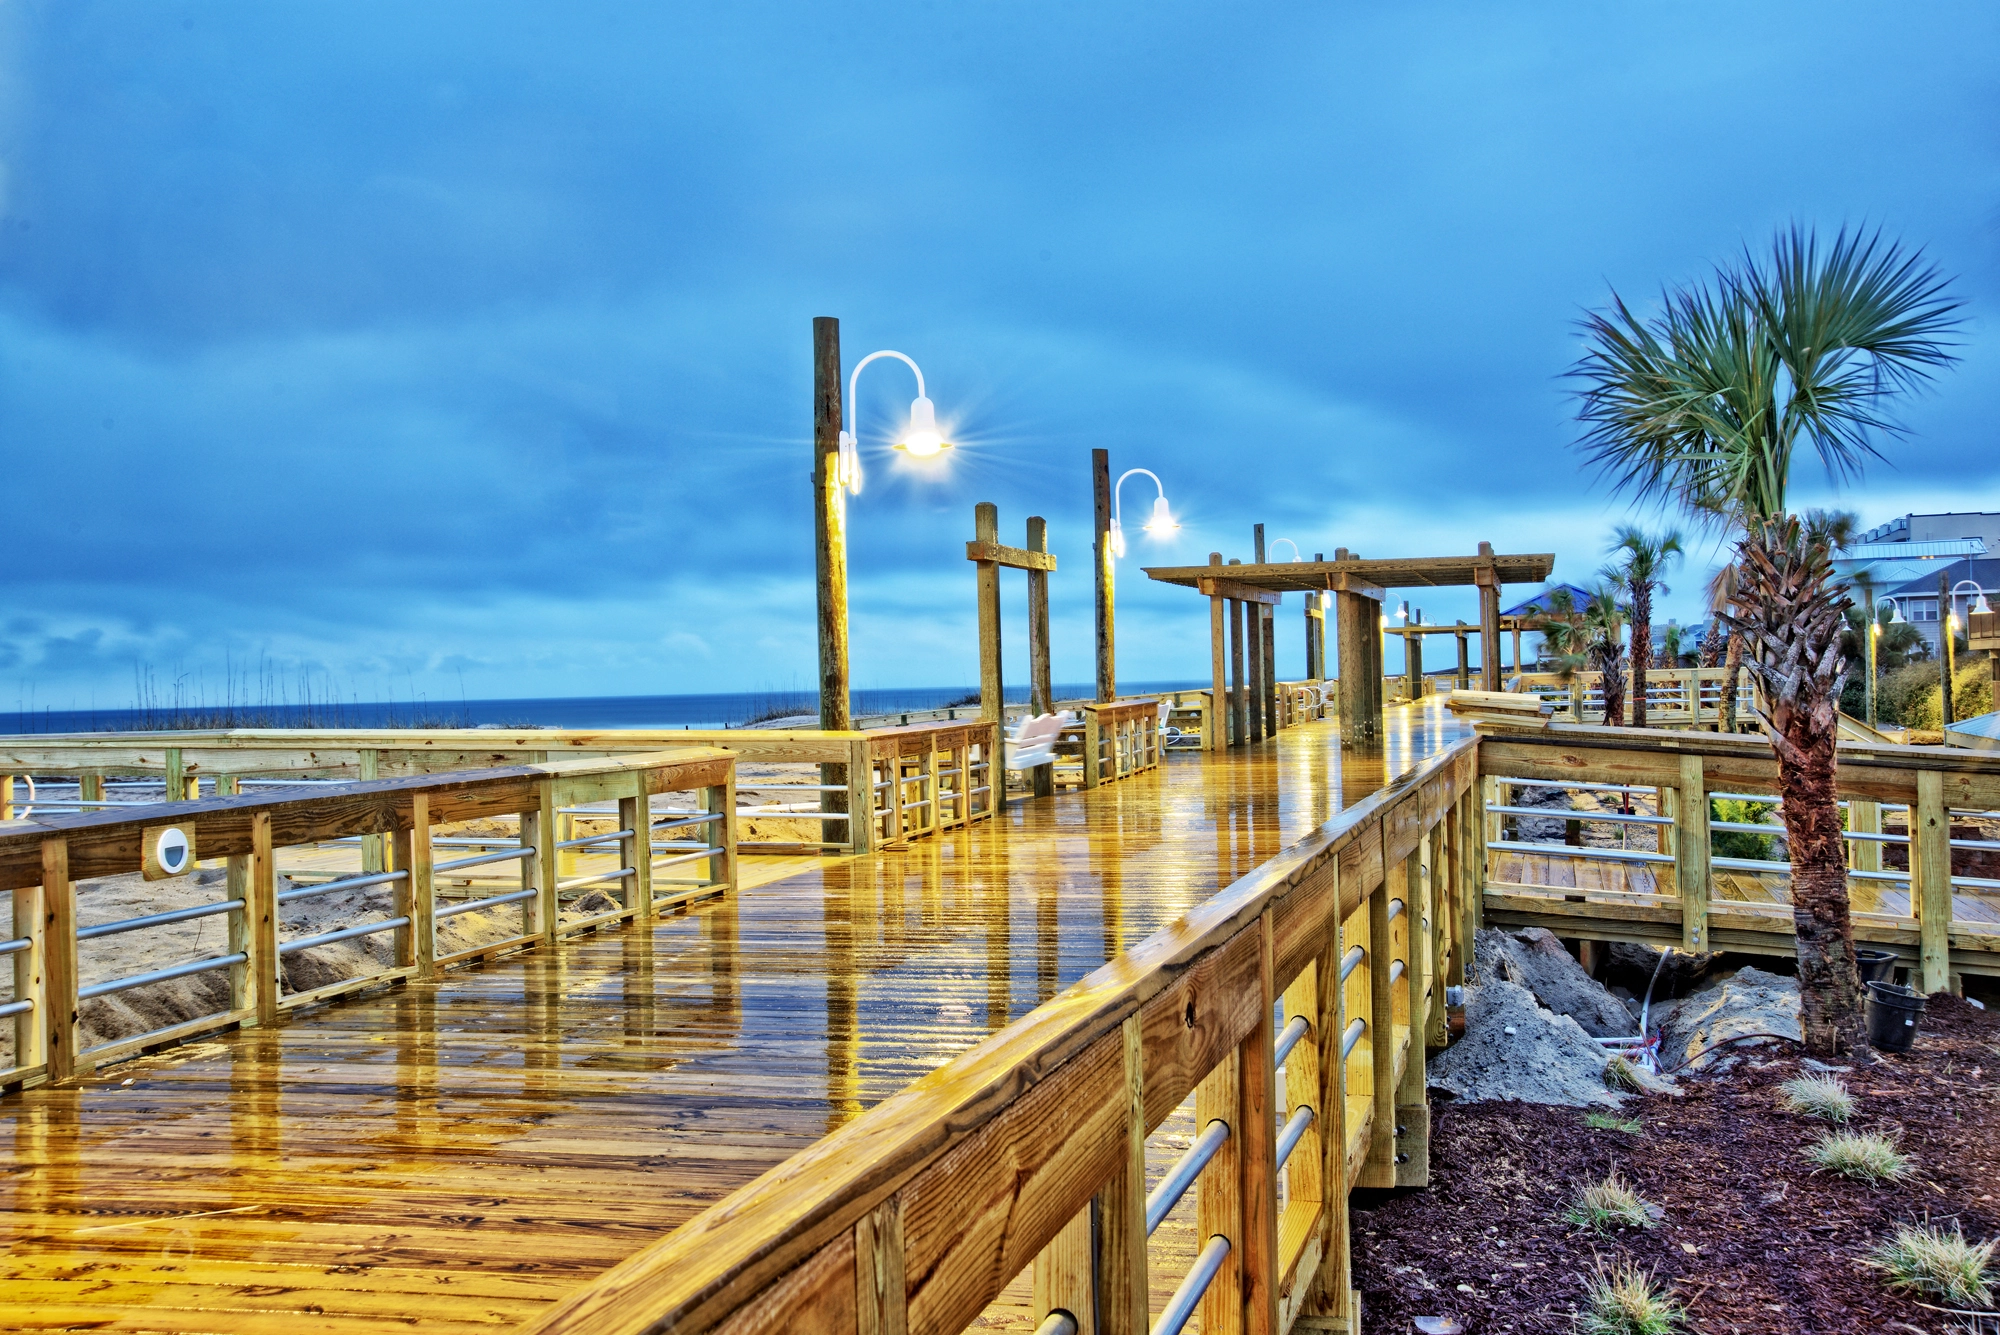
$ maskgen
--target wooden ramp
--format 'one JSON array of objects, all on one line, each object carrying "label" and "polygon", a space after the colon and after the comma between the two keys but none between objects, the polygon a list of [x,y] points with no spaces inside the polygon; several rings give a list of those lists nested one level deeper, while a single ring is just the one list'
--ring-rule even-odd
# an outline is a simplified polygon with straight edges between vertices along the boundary
[{"label": "wooden ramp", "polygon": [[888,853],[790,862],[761,885],[757,859],[745,859],[742,893],[644,929],[627,928],[352,999],[291,1020],[113,1066],[81,1083],[0,1098],[0,1130],[14,1146],[0,1194],[0,1302],[8,1328],[179,1331],[487,1330],[520,1323],[695,1213],[1034,1007],[1467,730],[1434,705],[1393,712],[1383,753],[1341,757],[1334,723],[1301,725],[1260,746],[1182,759],[1090,793],[1013,803],[995,820]]}]

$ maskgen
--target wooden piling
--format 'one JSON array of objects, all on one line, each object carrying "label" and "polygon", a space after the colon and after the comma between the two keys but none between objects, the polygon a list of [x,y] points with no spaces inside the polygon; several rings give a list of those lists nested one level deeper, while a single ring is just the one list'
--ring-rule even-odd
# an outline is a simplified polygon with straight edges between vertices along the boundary
[{"label": "wooden piling", "polygon": [[[983,720],[1004,724],[1004,690],[1002,678],[999,566],[994,560],[976,561],[978,629],[980,661],[981,715]],[[999,545],[997,505],[983,501],[975,506],[975,533],[977,542]]]},{"label": "wooden piling", "polygon": [[1497,691],[1503,689],[1500,657],[1500,588],[1497,571],[1492,562],[1494,552],[1491,542],[1480,542],[1477,555],[1485,561],[1474,573],[1480,601],[1482,658],[1482,690]]},{"label": "wooden piling", "polygon": [[1950,875],[1949,822],[1943,796],[1943,773],[1936,770],[1920,770],[1917,775],[1917,799],[1910,812],[1910,866],[1912,873],[1912,907],[1918,920],[1920,942],[1919,990],[1926,994],[1951,990],[1949,955],[1952,894]]},{"label": "wooden piling", "polygon": [[[1047,570],[1029,569],[1026,573],[1028,592],[1031,714],[1040,715],[1053,712],[1048,575]],[[1041,517],[1029,517],[1026,527],[1026,548],[1032,552],[1044,555],[1048,550],[1046,520]],[[1052,796],[1054,792],[1053,766],[1035,766],[1029,774],[1033,796]]]},{"label": "wooden piling", "polygon": [[[823,730],[844,731],[851,729],[845,495],[837,469],[842,413],[842,368],[838,319],[817,316],[813,321],[813,400],[815,543],[818,645],[818,685],[820,726]],[[845,765],[821,763],[819,782],[823,785],[847,785]],[[847,793],[828,790],[820,794],[822,812],[846,811]]]},{"label": "wooden piling", "polygon": [[1092,449],[1092,466],[1095,585],[1095,642],[1096,698],[1101,704],[1116,700],[1115,649],[1115,559],[1110,540],[1110,524],[1113,500],[1107,449]]},{"label": "wooden piling", "polygon": [[[1219,751],[1228,745],[1228,735],[1226,634],[1227,618],[1224,596],[1216,595],[1210,597],[1211,689],[1208,707],[1204,712],[1204,750]],[[1219,567],[1224,563],[1220,553],[1210,553],[1209,567]]]}]

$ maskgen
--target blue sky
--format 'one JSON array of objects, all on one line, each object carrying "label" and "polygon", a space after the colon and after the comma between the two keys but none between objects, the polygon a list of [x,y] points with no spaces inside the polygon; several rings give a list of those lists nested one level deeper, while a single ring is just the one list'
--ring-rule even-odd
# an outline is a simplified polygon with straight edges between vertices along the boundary
[{"label": "blue sky", "polygon": [[[1845,501],[1871,523],[1908,509],[1999,509],[2000,7],[1973,5],[1365,6],[396,4],[0,2],[0,474],[7,492],[0,682],[36,705],[124,704],[138,666],[219,689],[228,662],[310,670],[360,699],[787,689],[813,680],[809,321],[838,315],[848,361],[885,346],[916,356],[961,446],[922,474],[886,448],[912,390],[893,363],[865,372],[860,405],[870,484],[852,507],[854,680],[864,687],[975,682],[971,506],[994,500],[1010,541],[1031,512],[1050,520],[1057,678],[1086,680],[1090,669],[1089,449],[1159,472],[1185,525],[1171,545],[1136,540],[1120,571],[1120,674],[1129,679],[1202,676],[1206,619],[1190,593],[1147,585],[1138,567],[1247,554],[1253,522],[1312,550],[1388,555],[1554,549],[1559,577],[1587,577],[1626,507],[1580,475],[1565,384],[1580,309],[1696,277],[1787,223],[1872,223],[1930,251],[1968,305],[1962,362],[1904,412],[1911,432]],[[1024,592],[1009,580],[1010,680],[1025,670]],[[1471,599],[1447,591],[1417,598],[1431,620],[1473,615]],[[1281,667],[1302,668],[1296,605],[1280,614]]]}]

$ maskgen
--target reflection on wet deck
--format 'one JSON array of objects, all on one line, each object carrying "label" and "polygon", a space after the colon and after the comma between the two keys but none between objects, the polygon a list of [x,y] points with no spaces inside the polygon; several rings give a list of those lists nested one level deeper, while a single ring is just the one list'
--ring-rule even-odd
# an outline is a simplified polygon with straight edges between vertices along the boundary
[{"label": "reflection on wet deck", "polygon": [[821,862],[646,932],[618,932],[336,1005],[273,1030],[249,1030],[116,1067],[83,1084],[0,1099],[0,1130],[14,1145],[0,1197],[8,1241],[0,1288],[9,1327],[161,1330],[356,1330],[417,1322],[436,1330],[510,1325],[1031,1008],[1464,731],[1436,706],[1393,711],[1383,752],[1341,756],[1334,724],[1305,724],[1253,749],[1172,759],[1163,769],[1086,793],[1015,803],[997,820],[899,852]]}]

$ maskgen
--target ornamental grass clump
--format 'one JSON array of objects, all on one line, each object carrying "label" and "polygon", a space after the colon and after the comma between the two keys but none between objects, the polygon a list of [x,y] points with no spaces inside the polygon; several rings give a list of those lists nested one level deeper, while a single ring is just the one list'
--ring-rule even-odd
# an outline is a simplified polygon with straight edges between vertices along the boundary
[{"label": "ornamental grass clump", "polygon": [[1612,1130],[1635,1136],[1642,1135],[1644,1131],[1643,1125],[1638,1119],[1624,1117],[1593,1111],[1585,1116],[1585,1125],[1593,1129]]},{"label": "ornamental grass clump", "polygon": [[1575,1320],[1582,1335],[1669,1335],[1682,1329],[1685,1315],[1681,1306],[1672,1300],[1669,1290],[1657,1285],[1650,1275],[1627,1262],[1607,1269],[1601,1264],[1589,1289],[1588,1306]]},{"label": "ornamental grass clump", "polygon": [[1855,1110],[1854,1098],[1841,1081],[1830,1076],[1815,1075],[1794,1078],[1781,1084],[1782,1106],[1786,1111],[1843,1125],[1850,1120]]},{"label": "ornamental grass clump", "polygon": [[1565,1220],[1578,1227],[1603,1232],[1616,1228],[1650,1228],[1663,1217],[1660,1208],[1639,1195],[1615,1172],[1603,1181],[1585,1188],[1564,1215]]},{"label": "ornamental grass clump", "polygon": [[1622,1056],[1613,1056],[1608,1060],[1603,1073],[1604,1083],[1613,1088],[1637,1092],[1644,1090],[1644,1085],[1636,1067],[1630,1060]]},{"label": "ornamental grass clump", "polygon": [[1877,1133],[1831,1132],[1824,1135],[1805,1151],[1805,1156],[1818,1167],[1847,1177],[1872,1183],[1899,1181],[1909,1176],[1912,1170],[1912,1161],[1888,1138]]},{"label": "ornamental grass clump", "polygon": [[1890,1239],[1877,1245],[1871,1255],[1871,1263],[1888,1274],[1891,1287],[1924,1295],[1955,1307],[1987,1308],[1992,1303],[1996,1286],[2000,1286],[2000,1272],[1995,1272],[1994,1257],[2000,1238],[1977,1245],[1967,1240],[1956,1223],[1950,1233],[1927,1222],[1921,1224],[1899,1223]]}]

